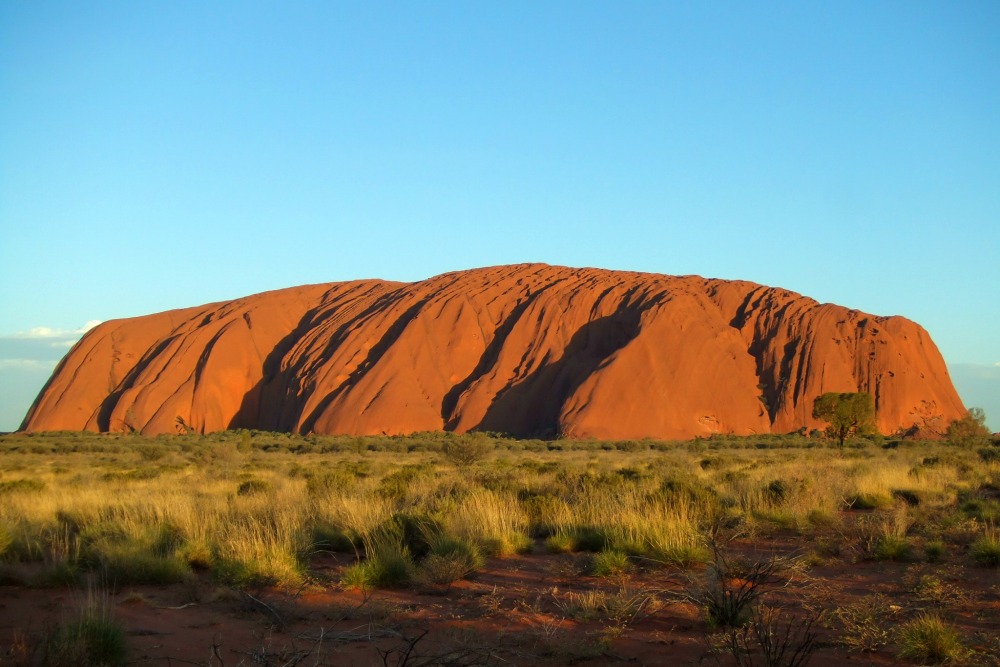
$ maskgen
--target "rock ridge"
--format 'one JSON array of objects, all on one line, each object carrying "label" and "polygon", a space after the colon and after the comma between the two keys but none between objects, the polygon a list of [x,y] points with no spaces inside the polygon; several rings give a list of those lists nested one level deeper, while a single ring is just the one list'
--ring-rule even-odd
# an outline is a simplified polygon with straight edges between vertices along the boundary
[{"label": "rock ridge", "polygon": [[139,431],[146,434],[175,433],[181,423],[200,433],[235,428],[338,434],[396,434],[440,430],[489,430],[525,437],[630,438],[686,438],[716,434],[784,433],[821,425],[811,417],[812,399],[826,391],[869,391],[876,399],[879,429],[886,434],[914,428],[937,433],[965,412],[933,340],[918,324],[900,316],[880,317],[750,282],[531,264],[452,272],[414,283],[366,280],[295,287],[207,305],[103,323],[86,334],[59,364],[24,420],[23,430]]}]

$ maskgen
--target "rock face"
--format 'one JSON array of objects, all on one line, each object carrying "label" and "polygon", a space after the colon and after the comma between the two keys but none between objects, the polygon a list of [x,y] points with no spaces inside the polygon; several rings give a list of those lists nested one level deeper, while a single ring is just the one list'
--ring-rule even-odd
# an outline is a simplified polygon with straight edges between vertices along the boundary
[{"label": "rock face", "polygon": [[754,283],[530,264],[461,271],[410,284],[371,280],[296,287],[209,305],[105,323],[88,332],[60,364],[25,418],[24,430],[140,431],[146,434],[176,433],[180,422],[199,432],[241,428],[336,434],[401,434],[419,431],[480,429],[524,436],[623,438],[684,438],[715,433],[783,433],[821,426],[811,415],[813,399],[826,391],[869,391],[876,399],[879,429],[886,434],[915,427],[938,432],[965,412],[936,347],[922,327],[901,317],[878,317]]}]

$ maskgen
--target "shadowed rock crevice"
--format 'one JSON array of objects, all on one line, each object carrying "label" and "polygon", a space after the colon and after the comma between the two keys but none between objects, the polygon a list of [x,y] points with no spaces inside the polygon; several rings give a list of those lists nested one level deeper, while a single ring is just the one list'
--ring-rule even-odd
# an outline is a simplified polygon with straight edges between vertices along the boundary
[{"label": "shadowed rock crevice", "polygon": [[495,331],[493,337],[473,371],[465,378],[450,389],[442,401],[441,415],[445,425],[445,430],[454,430],[456,423],[455,409],[462,394],[475,382],[495,366],[503,347],[512,331],[524,313],[546,290],[550,289],[553,285],[545,285],[523,299],[518,301],[508,316]]},{"label": "shadowed rock crevice", "polygon": [[477,427],[481,430],[504,432],[517,437],[555,437],[561,433],[559,417],[566,400],[596,370],[612,355],[626,345],[638,335],[642,309],[634,306],[623,306],[615,314],[591,321],[582,327],[573,335],[562,356],[554,362],[544,363],[528,376],[511,384],[500,392]]},{"label": "shadowed rock crevice", "polygon": [[172,336],[163,340],[141,358],[139,362],[134,366],[101,403],[98,412],[97,422],[99,430],[106,433],[111,430],[111,417],[123,394],[134,386],[137,380],[153,362],[157,360],[175,341],[179,336]]},{"label": "shadowed rock crevice", "polygon": [[299,428],[300,432],[307,433],[312,432],[317,419],[323,414],[333,401],[345,391],[359,382],[361,378],[373,368],[402,334],[407,327],[418,315],[430,298],[425,297],[408,307],[399,317],[395,319],[378,342],[372,346],[363,362],[351,373],[345,381],[328,393],[306,417],[302,419]]}]

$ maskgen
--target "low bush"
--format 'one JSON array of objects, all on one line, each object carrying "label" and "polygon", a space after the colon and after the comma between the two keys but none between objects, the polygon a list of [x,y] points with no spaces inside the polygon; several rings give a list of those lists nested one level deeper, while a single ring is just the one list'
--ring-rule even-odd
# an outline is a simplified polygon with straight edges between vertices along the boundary
[{"label": "low bush", "polygon": [[958,632],[936,615],[924,614],[916,619],[906,623],[899,627],[896,640],[899,645],[899,653],[903,657],[920,661],[925,664],[940,664],[960,661],[967,653]]},{"label": "low bush", "polygon": [[448,440],[442,446],[442,452],[449,461],[459,466],[468,466],[484,459],[494,450],[493,442],[486,436],[479,434],[471,434],[459,440]]},{"label": "low bush", "polygon": [[693,584],[685,596],[704,610],[711,627],[741,627],[749,621],[755,605],[773,579],[778,565],[776,560],[758,561],[745,561],[726,557],[718,548],[713,548],[713,556],[701,581]]},{"label": "low bush", "polygon": [[890,534],[878,537],[874,543],[871,552],[871,559],[878,561],[890,561],[903,562],[911,560],[912,556],[912,547],[905,537]]},{"label": "low bush", "polygon": [[819,646],[814,626],[817,620],[817,615],[809,615],[801,619],[785,614],[778,608],[761,605],[752,612],[750,621],[741,627],[732,629],[726,634],[726,647],[735,660],[737,667],[805,667]]},{"label": "low bush", "polygon": [[595,576],[604,577],[621,575],[629,571],[631,567],[628,556],[623,552],[615,550],[605,550],[594,555],[591,565],[591,573]]},{"label": "low bush", "polygon": [[568,533],[563,532],[552,535],[545,540],[545,548],[551,553],[571,553],[574,549],[574,541],[572,536]]},{"label": "low bush", "polygon": [[850,509],[859,510],[873,510],[892,506],[893,500],[889,495],[866,493],[868,494],[856,494],[847,497],[845,502]]},{"label": "low bush", "polygon": [[191,572],[188,563],[173,555],[165,556],[149,552],[136,545],[128,544],[106,549],[100,556],[100,569],[105,580],[112,586],[148,584],[153,585],[165,585],[182,582],[190,576]]},{"label": "low bush", "polygon": [[943,541],[937,540],[933,540],[925,543],[924,548],[924,555],[928,562],[935,563],[940,562],[947,554],[947,548]]},{"label": "low bush", "polygon": [[418,583],[441,585],[449,585],[455,581],[467,577],[485,565],[485,560],[476,544],[467,540],[441,535],[435,535],[429,540],[431,545],[430,553],[420,562],[414,577]]},{"label": "low bush", "polygon": [[384,548],[377,553],[368,556],[363,560],[345,569],[341,581],[345,586],[365,590],[373,588],[402,588],[409,585],[413,577],[414,569],[414,564],[409,554],[403,549]]},{"label": "low bush", "polygon": [[106,597],[91,592],[74,619],[61,623],[51,630],[43,640],[39,649],[40,664],[56,667],[115,667],[126,664],[126,644],[124,626],[112,616],[110,603]]},{"label": "low bush", "polygon": [[355,545],[348,535],[340,528],[324,523],[320,523],[313,526],[312,533],[312,549],[316,551],[327,551],[347,553],[355,550]]},{"label": "low bush", "polygon": [[970,554],[975,562],[980,566],[989,567],[1000,567],[1000,529],[990,527],[987,531],[970,545]]}]

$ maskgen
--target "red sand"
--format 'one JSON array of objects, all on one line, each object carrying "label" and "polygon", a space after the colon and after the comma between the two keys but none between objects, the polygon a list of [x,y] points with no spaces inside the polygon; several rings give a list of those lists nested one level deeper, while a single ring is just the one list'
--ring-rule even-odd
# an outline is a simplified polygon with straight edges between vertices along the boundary
[{"label": "red sand", "polygon": [[[563,606],[569,595],[598,590],[613,594],[622,582],[582,575],[569,564],[587,556],[536,554],[491,560],[479,575],[434,594],[406,589],[363,593],[342,590],[335,584],[315,584],[301,591],[252,589],[242,592],[215,587],[207,575],[189,583],[164,587],[142,586],[121,589],[110,595],[112,613],[126,628],[129,664],[172,665],[289,664],[296,651],[312,651],[303,664],[368,666],[399,663],[407,640],[428,633],[416,646],[414,664],[481,664],[521,666],[581,664],[688,665],[733,665],[733,658],[710,651],[712,630],[698,606],[678,600],[687,576],[699,577],[699,570],[657,569],[635,573],[623,580],[630,589],[655,595],[660,605],[609,635],[613,623],[606,618],[578,622]],[[815,629],[820,643],[809,667],[914,664],[897,657],[893,644],[869,654],[843,644],[844,632],[832,611],[879,592],[898,605],[893,624],[909,621],[923,612],[941,611],[985,665],[995,653],[1000,607],[1000,570],[962,567],[958,561],[939,565],[835,561],[800,573],[786,586],[784,575],[767,587],[763,600],[781,607],[786,617],[802,618],[807,607],[826,612]],[[34,589],[0,586],[0,664],[29,664],[19,646],[30,645],[57,621],[70,619],[87,592],[76,589]],[[953,601],[918,601],[911,592],[912,580],[920,574],[938,575],[961,594]],[[768,539],[766,545],[743,542],[737,550],[756,559],[797,554],[800,537]],[[324,555],[312,563],[315,573],[334,582],[353,557]],[[467,662],[420,661],[457,651],[466,651]],[[378,651],[392,651],[385,664]]]}]

